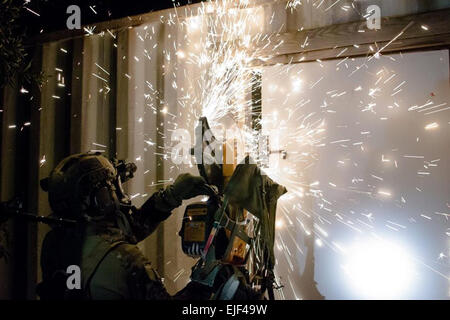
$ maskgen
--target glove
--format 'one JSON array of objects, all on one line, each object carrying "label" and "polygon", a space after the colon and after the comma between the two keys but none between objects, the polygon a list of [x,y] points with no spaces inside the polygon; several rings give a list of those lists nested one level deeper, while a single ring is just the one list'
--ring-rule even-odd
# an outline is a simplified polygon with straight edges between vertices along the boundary
[{"label": "glove", "polygon": [[214,189],[208,185],[204,178],[198,176],[194,176],[188,173],[178,176],[171,189],[172,196],[179,201],[190,199],[200,195],[210,195],[214,194]]},{"label": "glove", "polygon": [[156,193],[146,202],[142,208],[145,211],[152,211],[151,207],[162,213],[157,219],[164,220],[169,216],[171,211],[181,205],[183,200],[187,200],[200,195],[215,195],[216,191],[213,187],[209,186],[203,178],[186,173],[179,176],[174,183],[165,189]]}]

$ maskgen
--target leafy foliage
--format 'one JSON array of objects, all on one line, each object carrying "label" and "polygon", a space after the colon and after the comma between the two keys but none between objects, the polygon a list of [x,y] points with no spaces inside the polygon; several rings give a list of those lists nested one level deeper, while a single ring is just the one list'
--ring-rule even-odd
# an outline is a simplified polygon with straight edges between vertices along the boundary
[{"label": "leafy foliage", "polygon": [[29,83],[36,81],[39,81],[40,75],[32,72],[31,68],[32,62],[30,58],[28,57],[24,43],[27,36],[25,31],[18,21],[20,17],[23,4],[22,1],[14,0],[0,0],[0,84],[0,88],[13,83],[14,78],[17,76],[22,81]]}]

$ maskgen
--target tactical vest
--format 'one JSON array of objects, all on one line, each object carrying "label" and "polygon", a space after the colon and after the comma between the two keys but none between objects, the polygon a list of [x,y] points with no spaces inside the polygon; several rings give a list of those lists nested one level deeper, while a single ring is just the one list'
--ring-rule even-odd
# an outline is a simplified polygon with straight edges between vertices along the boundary
[{"label": "tactical vest", "polygon": [[[42,300],[87,300],[91,299],[90,287],[90,283],[98,268],[107,255],[113,250],[123,244],[126,244],[127,242],[120,240],[110,242],[99,236],[89,236],[83,243],[81,261],[79,266],[81,270],[81,290],[74,289],[72,290],[68,289],[67,282],[69,275],[65,272],[67,271],[66,267],[53,270],[51,270],[52,276],[39,284],[36,291]],[[51,254],[58,255],[58,252],[51,252]],[[61,265],[70,264],[63,261]]]}]

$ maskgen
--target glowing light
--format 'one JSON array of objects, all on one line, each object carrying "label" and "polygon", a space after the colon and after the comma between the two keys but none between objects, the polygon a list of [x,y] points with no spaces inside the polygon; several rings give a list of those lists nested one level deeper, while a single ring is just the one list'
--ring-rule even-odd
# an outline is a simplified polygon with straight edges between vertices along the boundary
[{"label": "glowing light", "polygon": [[210,14],[213,13],[214,13],[215,9],[213,5],[210,4],[206,6],[206,13]]},{"label": "glowing light", "polygon": [[369,299],[398,299],[404,297],[405,293],[410,291],[415,271],[413,263],[406,250],[393,243],[381,240],[371,240],[369,242],[358,244],[351,248],[347,255],[349,259],[344,267],[350,281],[351,285],[360,298]]},{"label": "glowing light", "polygon": [[189,27],[193,30],[198,30],[200,28],[201,24],[201,17],[199,16],[194,16],[196,17],[192,17],[189,21]]},{"label": "glowing light", "polygon": [[317,246],[322,247],[323,245],[323,244],[322,240],[318,238],[317,240],[316,238],[316,242]]},{"label": "glowing light", "polygon": [[278,219],[275,224],[276,228],[279,229],[283,228],[285,224],[283,220],[279,219]]},{"label": "glowing light", "polygon": [[392,195],[391,192],[384,190],[380,190],[379,189],[378,194],[383,196],[390,197]]},{"label": "glowing light", "polygon": [[181,51],[179,51],[175,54],[179,57],[177,58],[184,59],[186,56],[184,52],[180,50]]},{"label": "glowing light", "polygon": [[302,5],[301,1],[299,0],[291,0],[287,2],[286,8],[290,8],[291,10],[292,11],[296,9],[297,9],[298,6]]},{"label": "glowing light", "polygon": [[39,162],[40,166],[41,168],[46,162],[46,157],[45,154]]},{"label": "glowing light", "polygon": [[297,92],[301,90],[302,86],[303,83],[301,79],[297,78],[294,78],[292,82],[292,87],[293,91]]},{"label": "glowing light", "polygon": [[426,130],[430,130],[437,129],[439,126],[439,124],[435,122],[434,123],[428,124],[425,128]]}]

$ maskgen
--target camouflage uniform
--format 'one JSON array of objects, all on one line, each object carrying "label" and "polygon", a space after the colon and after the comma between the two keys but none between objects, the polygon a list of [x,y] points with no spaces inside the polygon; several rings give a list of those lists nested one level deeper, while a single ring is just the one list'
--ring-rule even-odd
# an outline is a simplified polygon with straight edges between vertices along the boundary
[{"label": "camouflage uniform", "polygon": [[[82,223],[72,228],[57,227],[50,231],[45,237],[41,254],[41,264],[43,276],[43,282],[38,285],[38,293],[43,300],[64,299],[85,299],[108,300],[131,299],[135,300],[154,299],[191,299],[195,300],[208,299],[211,294],[211,289],[196,283],[190,282],[186,288],[173,297],[168,294],[157,273],[138,248],[137,243],[143,240],[151,234],[161,222],[168,218],[174,208],[180,205],[183,199],[197,194],[186,195],[179,197],[173,196],[180,193],[171,186],[156,193],[139,209],[130,206],[127,213],[120,210],[106,219],[99,219]],[[49,190],[52,207],[56,207],[55,202],[55,195],[67,198],[66,193],[74,191],[66,188],[65,192],[60,192],[60,185],[63,180],[63,185],[70,188],[72,174],[67,174],[70,170],[66,168],[66,177],[60,173],[59,169],[64,168],[71,161],[77,163],[73,159],[61,164],[55,170],[46,186]],[[66,283],[68,276],[65,271],[72,265],[80,266],[81,272],[81,290],[69,290]],[[102,158],[99,167],[110,166]],[[95,162],[83,167],[91,169],[99,163]],[[191,186],[197,180],[185,176]],[[54,185],[55,192],[52,191],[52,183],[55,179],[58,183]],[[181,184],[178,188],[186,189],[185,185]],[[75,177],[80,173],[77,167]],[[65,214],[60,212],[59,216]]]}]

